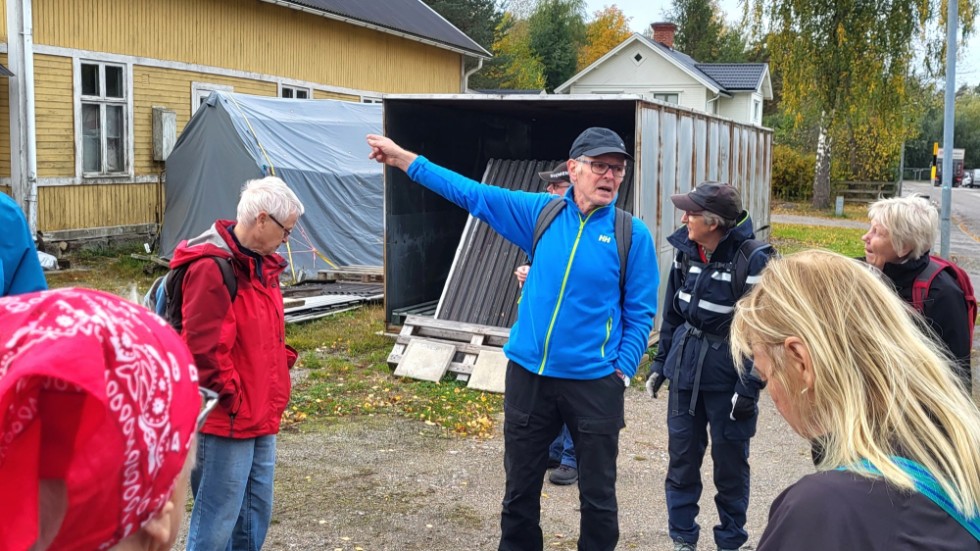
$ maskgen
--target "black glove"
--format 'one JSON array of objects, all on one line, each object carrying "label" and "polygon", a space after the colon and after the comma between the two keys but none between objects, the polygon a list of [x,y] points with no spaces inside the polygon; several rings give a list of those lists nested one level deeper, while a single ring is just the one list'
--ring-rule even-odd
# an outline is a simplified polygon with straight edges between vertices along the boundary
[{"label": "black glove", "polygon": [[666,379],[662,372],[658,372],[651,369],[646,381],[646,390],[648,395],[652,398],[656,398],[659,391]]},{"label": "black glove", "polygon": [[757,399],[741,395],[736,392],[733,396],[731,401],[733,406],[730,415],[731,421],[741,421],[749,419],[757,413]]}]

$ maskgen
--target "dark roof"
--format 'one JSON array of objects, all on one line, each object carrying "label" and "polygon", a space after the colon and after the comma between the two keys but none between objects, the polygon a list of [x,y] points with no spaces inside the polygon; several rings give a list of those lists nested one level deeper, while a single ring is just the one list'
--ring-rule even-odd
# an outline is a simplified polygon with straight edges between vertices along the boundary
[{"label": "dark roof", "polygon": [[0,76],[12,77],[15,76],[7,67],[1,64],[0,65]]},{"label": "dark roof", "polygon": [[434,42],[483,57],[490,57],[490,53],[420,0],[285,0],[286,3],[351,19],[373,26],[395,31]]},{"label": "dark roof", "polygon": [[726,88],[699,69],[697,61],[686,54],[669,47],[660,42],[645,36],[639,35],[649,46],[662,52],[667,56],[675,60],[691,72],[696,74],[724,92]]},{"label": "dark roof", "polygon": [[712,64],[697,64],[696,67],[703,73],[707,75],[730,91],[745,90],[755,90],[759,87],[767,65],[763,63],[714,63]]},{"label": "dark roof", "polygon": [[541,90],[529,89],[475,89],[474,91],[482,94],[505,95],[540,95],[545,92]]}]

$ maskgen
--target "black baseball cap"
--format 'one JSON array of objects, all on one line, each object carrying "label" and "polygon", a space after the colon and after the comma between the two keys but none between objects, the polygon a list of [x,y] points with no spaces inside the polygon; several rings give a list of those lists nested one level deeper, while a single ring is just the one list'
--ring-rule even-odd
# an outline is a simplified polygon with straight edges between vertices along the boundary
[{"label": "black baseball cap", "polygon": [[696,212],[707,211],[720,216],[725,220],[736,220],[742,212],[742,204],[739,191],[728,183],[718,182],[704,182],[686,194],[675,194],[671,196],[671,200],[678,209],[688,212]]},{"label": "black baseball cap", "polygon": [[571,184],[566,162],[562,162],[550,170],[538,172],[539,177],[550,184],[553,183],[564,183]]},{"label": "black baseball cap", "polygon": [[627,151],[624,141],[617,133],[607,128],[597,127],[591,127],[581,133],[572,144],[569,155],[569,159],[576,159],[581,156],[587,156],[592,157],[610,153],[624,154],[628,159],[633,159],[632,155]]}]

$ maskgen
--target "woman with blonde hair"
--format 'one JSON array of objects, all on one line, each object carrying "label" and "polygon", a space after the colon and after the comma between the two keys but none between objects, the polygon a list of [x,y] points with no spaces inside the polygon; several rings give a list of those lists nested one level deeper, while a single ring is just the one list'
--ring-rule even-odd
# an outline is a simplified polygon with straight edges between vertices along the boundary
[{"label": "woman with blonde hair", "polygon": [[901,551],[916,549],[947,550],[980,549],[980,413],[951,369],[942,347],[923,333],[920,321],[879,276],[863,264],[828,251],[804,251],[770,263],[757,286],[738,304],[731,331],[731,349],[741,372],[752,357],[756,373],[768,382],[769,391],[779,412],[800,436],[821,442],[823,452],[816,474],[808,475],[784,491],[772,504],[768,525],[758,545],[757,551],[848,549]]}]

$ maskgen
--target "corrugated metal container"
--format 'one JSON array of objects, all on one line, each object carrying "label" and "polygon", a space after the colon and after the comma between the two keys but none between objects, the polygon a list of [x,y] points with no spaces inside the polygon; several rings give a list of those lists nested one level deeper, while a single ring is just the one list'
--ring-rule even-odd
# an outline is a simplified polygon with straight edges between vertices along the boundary
[{"label": "corrugated metal container", "polygon": [[[398,95],[385,97],[384,124],[386,134],[404,147],[471,178],[482,179],[489,159],[537,160],[566,158],[572,141],[585,127],[604,126],[618,132],[635,152],[633,204],[629,209],[647,225],[655,239],[661,273],[666,273],[674,252],[665,239],[680,223],[680,215],[669,201],[670,194],[686,192],[704,180],[728,181],[741,190],[743,201],[757,228],[768,225],[772,142],[771,130],[673,106],[645,101],[637,96],[575,96]],[[393,311],[438,299],[444,289],[468,215],[461,209],[413,182],[401,171],[388,168],[385,180],[385,299],[386,321],[391,321]],[[474,294],[480,300],[489,300],[493,287]],[[663,277],[662,298],[667,280]],[[766,239],[767,230],[758,237]]]}]

